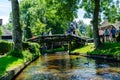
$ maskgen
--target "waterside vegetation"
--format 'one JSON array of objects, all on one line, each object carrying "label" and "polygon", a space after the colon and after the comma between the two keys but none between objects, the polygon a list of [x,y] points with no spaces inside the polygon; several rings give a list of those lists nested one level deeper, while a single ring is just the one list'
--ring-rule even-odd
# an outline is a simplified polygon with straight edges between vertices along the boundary
[{"label": "waterside vegetation", "polygon": [[81,47],[72,51],[75,53],[78,53],[86,55],[90,55],[103,56],[109,57],[113,58],[120,59],[120,43],[119,42],[115,42],[111,43],[113,42],[110,43],[106,42],[108,43],[103,43],[102,46],[101,44],[99,48],[95,49],[94,44],[89,44],[83,47]]},{"label": "waterside vegetation", "polygon": [[[40,56],[40,51],[39,50],[40,46],[36,43],[27,43],[25,42],[21,45],[23,45],[23,51],[16,51],[11,49],[10,51],[9,48],[6,47],[6,54],[5,52],[4,55],[1,55],[0,58],[0,77],[4,75],[9,71],[12,70],[20,65],[22,65],[29,61],[33,60],[34,58]],[[8,43],[3,41],[1,41],[3,45],[3,42],[6,44]],[[13,44],[14,43],[9,43],[9,41],[7,47],[9,44]],[[2,52],[2,48],[1,50],[0,48],[1,51],[0,52]],[[12,45],[11,47],[13,47]],[[2,53],[0,53],[2,54],[4,54]]]}]

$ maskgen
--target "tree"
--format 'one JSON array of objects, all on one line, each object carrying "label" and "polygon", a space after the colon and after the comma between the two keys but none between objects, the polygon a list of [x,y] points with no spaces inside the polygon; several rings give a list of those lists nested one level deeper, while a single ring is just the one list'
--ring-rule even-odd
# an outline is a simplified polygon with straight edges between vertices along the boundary
[{"label": "tree", "polygon": [[93,38],[93,29],[92,25],[88,25],[86,28],[86,36],[92,38]]},{"label": "tree", "polygon": [[18,21],[20,21],[19,16],[19,5],[18,0],[11,0],[12,7],[13,21],[13,36],[14,46],[14,50],[17,51],[21,51],[22,49],[22,31],[20,26],[20,22]]},{"label": "tree", "polygon": [[78,28],[81,34],[85,36],[86,30],[86,25],[87,27],[86,23],[85,25],[83,21],[79,20],[77,23]]},{"label": "tree", "polygon": [[91,21],[93,25],[94,40],[95,46],[97,49],[100,44],[101,44],[100,41],[98,33],[98,25],[101,21],[102,17],[103,18],[110,20],[111,18],[111,22],[114,21],[115,21],[115,17],[111,17],[111,16],[115,16],[116,15],[111,12],[114,12],[115,13],[117,9],[116,8],[114,4],[111,4],[115,1],[111,0],[81,0],[80,5],[80,7],[84,9],[86,12],[84,16],[86,18],[92,18],[92,21]]},{"label": "tree", "polygon": [[[50,30],[51,29],[52,29],[52,33],[56,34],[63,33],[65,29],[66,31],[68,26],[68,25],[76,16],[77,18],[77,12],[79,0],[63,0],[65,1],[59,0],[31,0],[33,1],[29,0],[21,0],[20,5],[20,13],[22,26],[24,27],[27,25],[24,23],[29,23],[31,31],[32,31],[32,35],[33,34],[39,35],[43,29],[44,30],[46,31],[46,32]],[[30,14],[29,19],[31,21],[27,22],[29,20],[25,20],[26,14]]]},{"label": "tree", "polygon": [[100,38],[98,32],[98,20],[99,12],[100,4],[100,0],[94,0],[95,5],[93,17],[93,25],[94,39],[95,47],[98,48],[100,44]]}]

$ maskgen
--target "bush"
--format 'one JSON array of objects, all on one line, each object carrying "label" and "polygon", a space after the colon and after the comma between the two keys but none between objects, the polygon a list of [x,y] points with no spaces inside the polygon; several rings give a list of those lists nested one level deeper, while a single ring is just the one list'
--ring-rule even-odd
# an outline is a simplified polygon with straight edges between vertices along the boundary
[{"label": "bush", "polygon": [[29,48],[30,52],[34,54],[36,56],[40,55],[40,45],[36,43],[31,43],[30,45],[29,43]]},{"label": "bush", "polygon": [[117,36],[116,39],[117,42],[120,42],[119,36]]},{"label": "bush", "polygon": [[12,50],[9,52],[8,51],[8,55],[11,56],[19,58],[23,58],[23,56],[22,51],[18,51]]},{"label": "bush", "polygon": [[0,44],[0,55],[2,55],[10,51],[11,50],[13,50],[13,43],[12,42],[2,41],[1,39]]},{"label": "bush", "polygon": [[23,43],[23,50],[29,50],[31,54],[32,53],[35,57],[36,56],[40,55],[40,45],[36,43],[24,42]]},{"label": "bush", "polygon": [[[8,54],[11,54],[12,56],[21,57],[22,57],[21,52],[22,51],[14,51],[13,48],[13,43],[12,42],[4,41],[0,41],[0,55],[2,55],[8,52],[10,53]],[[29,52],[35,55],[33,56],[37,56],[40,55],[40,51],[39,48],[40,50],[40,45],[36,43],[27,42],[23,42],[22,44],[23,48],[23,51],[27,50],[31,51]],[[10,51],[11,52],[9,52],[9,51]],[[17,55],[16,56],[16,54],[17,54]]]}]

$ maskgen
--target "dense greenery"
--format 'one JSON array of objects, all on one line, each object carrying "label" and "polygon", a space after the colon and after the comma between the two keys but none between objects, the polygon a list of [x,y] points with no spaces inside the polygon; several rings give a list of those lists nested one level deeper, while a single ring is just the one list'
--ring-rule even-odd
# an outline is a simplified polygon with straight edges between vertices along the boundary
[{"label": "dense greenery", "polygon": [[[98,48],[100,44],[100,41],[98,33],[98,25],[101,21],[101,19],[107,19],[111,22],[114,22],[117,18],[119,20],[120,17],[119,16],[120,11],[119,10],[119,0],[113,1],[115,0],[81,0],[80,5],[80,7],[84,9],[86,12],[84,16],[86,18],[92,18],[92,21],[91,21],[93,25],[94,39],[95,47]],[[115,3],[116,1],[116,5]]]},{"label": "dense greenery", "polygon": [[[68,24],[72,21],[73,21],[74,18],[77,17],[77,12],[79,1],[80,0],[67,0],[63,1],[59,0],[58,1],[52,0],[31,0],[33,1],[29,0],[21,0],[20,4],[20,8],[21,24],[23,27],[23,29],[29,28],[31,31],[33,36],[34,35],[39,35],[44,31],[48,32],[47,33],[51,30],[53,31],[51,32],[55,34],[60,33],[64,33],[64,31],[66,31],[68,27]],[[25,30],[25,33],[29,33],[27,31],[29,30]]]},{"label": "dense greenery", "polygon": [[10,71],[9,70],[14,68],[20,65],[25,63],[27,61],[31,60],[35,57],[39,56],[40,55],[40,51],[39,50],[40,46],[38,44],[34,43],[23,43],[24,49],[24,51],[20,51],[12,50],[8,52],[6,56],[0,57],[0,64],[1,62],[0,67],[0,76],[6,73],[6,71]]},{"label": "dense greenery", "polygon": [[[40,50],[39,52],[40,45],[35,43],[24,42],[22,43],[23,49],[24,50],[28,50],[32,53],[35,53],[37,55],[39,55]],[[0,43],[0,55],[7,54],[7,52],[12,51],[13,49],[13,42],[10,42],[1,40]],[[15,51],[16,52],[18,52],[18,54],[15,54],[16,56],[22,53],[19,51]],[[12,53],[14,53],[14,51],[13,51]]]},{"label": "dense greenery", "polygon": [[11,50],[13,50],[13,43],[12,42],[2,41],[1,39],[0,44],[0,55],[2,55],[6,53]]},{"label": "dense greenery", "polygon": [[72,52],[78,52],[82,54],[83,52],[83,54],[94,55],[105,55],[114,57],[115,56],[119,56],[120,54],[120,43],[118,42],[114,42],[116,43],[105,43],[100,46],[99,49],[95,49],[93,44],[89,44],[85,46],[78,49],[76,49]]},{"label": "dense greenery", "polygon": [[119,56],[120,54],[120,43],[118,42],[114,43],[105,43],[102,45],[101,45],[99,49],[95,49],[95,50],[88,53],[89,54],[94,54],[103,55],[114,56],[112,57],[116,56]]},{"label": "dense greenery", "polygon": [[[28,51],[24,51],[22,53],[21,52],[19,52],[20,53],[19,56],[16,56],[16,53],[18,55],[18,52],[15,51],[10,52],[8,56],[2,57],[0,58],[0,62],[1,64],[0,64],[0,76],[1,76],[6,73],[6,72],[9,71],[10,69],[13,69],[18,66],[24,64],[26,61],[28,61],[28,60],[32,60],[33,57],[33,54]],[[18,58],[18,57],[22,57],[22,58]],[[21,54],[22,56],[20,56]],[[14,56],[16,56],[15,58]],[[15,55],[13,56],[13,55]]]},{"label": "dense greenery", "polygon": [[81,20],[80,19],[77,23],[77,26],[81,34],[81,36],[90,37],[88,38],[93,38],[93,30],[92,25],[88,25],[86,24]]}]

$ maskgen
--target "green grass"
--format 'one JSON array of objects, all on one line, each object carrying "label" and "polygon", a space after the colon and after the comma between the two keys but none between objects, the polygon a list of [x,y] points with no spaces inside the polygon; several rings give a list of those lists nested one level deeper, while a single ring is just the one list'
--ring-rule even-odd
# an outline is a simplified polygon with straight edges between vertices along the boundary
[{"label": "green grass", "polygon": [[81,47],[77,49],[73,50],[73,52],[77,52],[83,54],[81,53],[87,54],[91,54],[104,55],[115,56],[119,56],[120,54],[120,43],[118,42],[114,42],[116,43],[105,43],[103,44],[97,49],[94,48],[94,44],[89,44],[83,47]]},{"label": "green grass", "polygon": [[87,54],[85,53],[90,52],[94,51],[94,44],[89,44],[87,45],[86,45],[83,47],[78,48],[74,50],[72,51],[76,53]]},{"label": "green grass", "polygon": [[[26,50],[27,51],[23,51],[21,54],[24,56],[22,58],[18,58],[18,56],[13,56],[13,54],[17,54],[17,52],[13,51],[12,50],[9,54],[8,52],[8,55],[5,56],[0,58],[0,76],[4,75],[6,72],[12,69],[13,69],[18,66],[29,60],[31,60],[33,58],[33,54]],[[19,54],[20,54],[20,53],[19,52]]]},{"label": "green grass", "polygon": [[23,60],[21,59],[19,59],[15,57],[9,56],[4,56],[6,57],[1,57],[0,60],[0,76],[1,76],[7,72],[7,70],[8,70],[14,67],[14,66],[18,66],[19,64],[23,63]]}]

